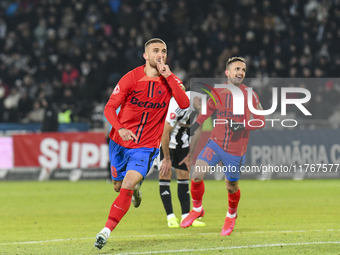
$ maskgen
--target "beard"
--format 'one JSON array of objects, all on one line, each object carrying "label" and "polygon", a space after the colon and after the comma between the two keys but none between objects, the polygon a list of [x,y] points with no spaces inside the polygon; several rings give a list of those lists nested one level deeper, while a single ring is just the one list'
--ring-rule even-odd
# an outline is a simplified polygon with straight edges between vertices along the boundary
[{"label": "beard", "polygon": [[[149,61],[149,65],[153,68],[157,69],[158,70],[157,66],[157,62],[159,61],[152,59],[147,60]],[[164,61],[166,65],[166,57],[164,60]]]},{"label": "beard", "polygon": [[157,62],[153,60],[150,59],[149,61],[149,65],[154,68],[157,69]]},{"label": "beard", "polygon": [[241,85],[244,79],[245,78],[240,79],[235,77],[234,78],[230,78],[231,83],[232,83],[237,86]]}]

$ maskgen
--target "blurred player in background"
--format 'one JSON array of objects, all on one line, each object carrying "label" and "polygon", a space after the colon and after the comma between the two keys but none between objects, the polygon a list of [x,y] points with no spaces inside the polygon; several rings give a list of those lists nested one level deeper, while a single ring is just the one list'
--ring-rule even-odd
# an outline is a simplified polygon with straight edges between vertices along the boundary
[{"label": "blurred player in background", "polygon": [[[245,59],[240,57],[233,57],[228,60],[225,73],[228,78],[228,84],[232,84],[238,87],[242,92],[244,96],[245,115],[233,115],[233,96],[229,90],[225,88],[214,89],[218,95],[212,95],[220,98],[221,102],[214,103],[211,97],[207,102],[207,115],[200,114],[195,123],[191,126],[190,135],[192,135],[199,126],[210,116],[216,111],[219,119],[226,115],[224,124],[217,124],[213,129],[209,141],[199,155],[197,159],[192,177],[191,186],[191,192],[193,204],[193,209],[185,219],[180,224],[183,228],[191,226],[196,218],[204,216],[204,210],[202,206],[202,200],[204,192],[204,184],[203,179],[210,166],[214,166],[221,161],[228,171],[224,171],[225,175],[226,187],[228,191],[228,197],[229,207],[221,233],[221,235],[230,235],[233,230],[237,216],[237,209],[240,198],[240,190],[238,186],[238,181],[240,177],[240,168],[244,165],[246,151],[249,138],[249,131],[261,128],[265,126],[265,121],[264,116],[251,113],[248,107],[247,100],[248,102],[247,86],[243,85],[242,82],[246,74],[246,68]],[[252,98],[253,106],[255,109],[262,110],[261,104],[256,93],[252,92]],[[248,123],[252,114],[254,118],[251,123],[251,127]]]},{"label": "blurred player in background", "polygon": [[[161,160],[159,178],[159,190],[163,205],[167,215],[168,228],[179,228],[179,221],[173,212],[171,197],[170,184],[172,173],[171,168],[174,167],[176,172],[178,188],[177,188],[178,198],[181,204],[182,216],[182,220],[187,216],[190,210],[189,180],[190,176],[190,156],[193,152],[198,141],[196,136],[191,141],[190,153],[189,150],[189,133],[190,121],[194,121],[201,110],[201,98],[195,95],[199,93],[187,91],[186,93],[190,100],[190,106],[185,109],[181,109],[174,98],[171,99],[164,127],[161,143],[160,160]],[[195,220],[192,226],[205,226],[205,223]]]},{"label": "blurred player in background", "polygon": [[[109,153],[111,165],[111,173],[115,191],[120,193],[112,204],[107,221],[104,228],[97,234],[94,246],[100,249],[105,245],[111,232],[117,225],[129,209],[133,195],[139,196],[138,184],[147,174],[155,158],[157,157],[167,111],[171,97],[173,96],[179,104],[179,107],[184,109],[188,107],[190,103],[188,98],[182,88],[182,82],[170,71],[169,66],[165,64],[167,56],[167,48],[165,42],[158,38],[154,38],[146,42],[143,56],[146,61],[145,65],[135,68],[122,77],[116,86],[104,110],[105,116],[112,126],[110,137]],[[116,111],[119,106],[122,106],[118,116]]]}]

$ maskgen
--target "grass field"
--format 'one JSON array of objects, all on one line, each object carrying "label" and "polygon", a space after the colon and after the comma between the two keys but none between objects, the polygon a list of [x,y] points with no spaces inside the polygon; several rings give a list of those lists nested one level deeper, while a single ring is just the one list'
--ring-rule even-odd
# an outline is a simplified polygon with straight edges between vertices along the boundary
[{"label": "grass field", "polygon": [[[158,182],[154,180],[146,180],[142,186],[143,198],[141,206],[136,210],[132,205],[129,211],[111,235],[106,246],[101,250],[92,249],[97,234],[105,224],[111,204],[116,196],[112,185],[104,181],[58,182],[0,182],[0,254],[160,254],[164,253],[177,254],[340,254],[340,180],[306,180],[302,181],[282,180],[261,181],[255,180],[241,180],[240,185],[242,193],[238,211],[239,215],[232,236],[222,237],[220,233],[228,206],[224,181],[205,181],[206,188],[203,203],[206,213],[202,220],[207,224],[205,228],[167,229],[166,217],[158,192]],[[180,208],[177,196],[176,182],[171,183],[175,215],[180,216]]]}]

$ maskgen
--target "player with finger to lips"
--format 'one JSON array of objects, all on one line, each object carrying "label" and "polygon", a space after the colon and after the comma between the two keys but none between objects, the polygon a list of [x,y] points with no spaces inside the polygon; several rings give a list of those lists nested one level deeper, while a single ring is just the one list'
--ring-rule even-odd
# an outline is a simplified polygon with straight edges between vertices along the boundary
[{"label": "player with finger to lips", "polygon": [[[182,82],[171,72],[169,67],[166,63],[167,53],[167,47],[164,41],[158,38],[153,38],[145,43],[145,51],[143,55],[145,60],[145,64],[134,69],[123,76],[116,86],[105,107],[104,112],[106,118],[112,126],[110,134],[109,154],[111,166],[111,174],[115,191],[119,193],[112,205],[104,228],[97,234],[96,238],[95,247],[101,249],[106,243],[109,236],[129,209],[131,203],[134,197],[139,199],[139,203],[134,203],[135,208],[139,206],[141,197],[139,195],[140,182],[144,179],[151,167],[153,160],[157,157],[167,111],[171,97],[173,96],[181,109],[189,107],[189,100],[185,93],[181,87]],[[121,107],[118,116],[115,110],[120,106]]]}]

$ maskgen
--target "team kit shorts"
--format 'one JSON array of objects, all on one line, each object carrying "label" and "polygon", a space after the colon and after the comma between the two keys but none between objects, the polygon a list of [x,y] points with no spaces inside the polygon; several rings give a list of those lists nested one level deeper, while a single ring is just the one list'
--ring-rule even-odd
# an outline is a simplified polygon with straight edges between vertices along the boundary
[{"label": "team kit shorts", "polygon": [[245,161],[245,154],[242,156],[238,156],[232,155],[228,153],[225,151],[212,140],[209,140],[205,147],[204,148],[199,155],[197,159],[200,159],[208,163],[209,166],[214,166],[220,162],[221,160],[225,167],[223,171],[225,175],[228,180],[233,182],[238,180],[240,177],[241,173],[240,168],[244,165]]},{"label": "team kit shorts", "polygon": [[137,148],[129,149],[131,148],[126,148],[116,143],[112,140],[110,140],[109,147],[109,155],[111,167],[111,176],[113,180],[119,181],[123,180],[128,170],[134,170],[138,172],[145,178],[151,167],[154,160],[159,153],[159,148],[147,148],[143,147],[141,148]]},{"label": "team kit shorts", "polygon": [[[168,149],[170,150],[170,158],[172,162],[172,167],[175,167],[173,168],[178,169],[188,171],[186,164],[184,163],[180,165],[178,164],[188,155],[189,151],[189,147],[185,147],[187,148]],[[164,157],[162,147],[160,150],[160,161],[163,160]]]}]

